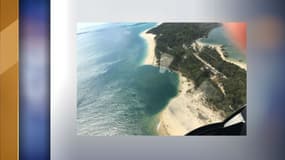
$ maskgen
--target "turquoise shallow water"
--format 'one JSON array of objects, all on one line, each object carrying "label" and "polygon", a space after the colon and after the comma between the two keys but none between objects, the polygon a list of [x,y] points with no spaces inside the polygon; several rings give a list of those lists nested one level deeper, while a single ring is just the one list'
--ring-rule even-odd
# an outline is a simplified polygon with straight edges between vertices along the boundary
[{"label": "turquoise shallow water", "polygon": [[242,61],[242,62],[246,63],[246,56],[239,51],[233,44],[227,35],[224,28],[222,27],[219,27],[212,29],[209,33],[207,38],[201,38],[200,41],[204,43],[215,44],[220,44],[224,45],[224,47],[227,52],[229,56],[228,58],[232,60]]},{"label": "turquoise shallow water", "polygon": [[177,94],[178,80],[178,75],[173,72],[160,73],[158,68],[152,66],[140,65],[145,57],[147,44],[139,35],[143,31],[156,25],[155,23],[110,23],[106,24],[80,24],[77,31],[77,103],[77,126],[79,135],[156,135],[157,115],[165,106],[171,98]]}]

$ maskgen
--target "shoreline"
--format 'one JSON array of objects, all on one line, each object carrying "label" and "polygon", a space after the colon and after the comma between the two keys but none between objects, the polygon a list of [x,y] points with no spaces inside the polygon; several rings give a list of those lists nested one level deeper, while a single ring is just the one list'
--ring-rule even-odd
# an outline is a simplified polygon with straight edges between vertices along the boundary
[{"label": "shoreline", "polygon": [[148,30],[145,31],[140,34],[140,35],[146,42],[147,45],[146,56],[142,64],[145,65],[154,65],[156,64],[156,60],[157,60],[155,56],[155,45],[156,47],[155,37],[156,35],[150,33],[146,33]]},{"label": "shoreline", "polygon": [[198,47],[204,48],[202,47],[208,46],[214,48],[216,50],[223,60],[227,62],[235,65],[247,71],[247,67],[246,63],[239,62],[234,60],[231,60],[225,57],[222,50],[222,45],[211,44],[207,44],[199,41],[200,40],[196,40],[196,43],[200,46]]},{"label": "shoreline", "polygon": [[215,48],[216,50],[220,55],[223,60],[229,63],[231,63],[238,66],[243,69],[247,71],[247,65],[244,63],[232,60],[229,59],[225,57],[222,50],[222,46],[216,45]]},{"label": "shoreline", "polygon": [[151,33],[146,33],[150,30],[160,25],[162,23],[159,23],[154,26],[145,30],[146,31],[141,32],[140,35],[146,42],[147,47],[146,54],[146,58],[145,56],[143,63],[142,61],[142,65],[151,65],[156,66],[157,64],[157,59],[155,55],[155,51],[156,41],[155,39],[156,35]]},{"label": "shoreline", "polygon": [[189,80],[180,73],[178,71],[179,79],[179,88],[177,96],[173,97],[159,115],[160,119],[157,129],[158,135],[165,136],[182,136],[191,131],[195,129],[208,124],[217,122],[221,122],[224,118],[219,111],[213,111],[210,106],[206,104],[203,100],[205,96],[202,90],[198,89],[194,89],[194,85],[193,81]]}]

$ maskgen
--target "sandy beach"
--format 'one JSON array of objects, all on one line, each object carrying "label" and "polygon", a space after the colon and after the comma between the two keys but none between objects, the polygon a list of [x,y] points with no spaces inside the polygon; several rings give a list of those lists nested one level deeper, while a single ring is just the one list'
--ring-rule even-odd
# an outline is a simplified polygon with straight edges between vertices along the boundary
[{"label": "sandy beach", "polygon": [[240,62],[227,59],[224,55],[222,51],[222,46],[220,45],[216,45],[215,47],[216,51],[220,54],[221,58],[225,61],[236,65],[239,66],[239,67],[244,69],[247,70],[247,65],[244,63]]},{"label": "sandy beach", "polygon": [[159,135],[181,136],[197,128],[211,123],[218,122],[222,121],[224,118],[219,111],[213,111],[210,106],[207,105],[204,100],[205,98],[204,91],[200,89],[194,89],[194,84],[190,79],[190,81],[185,77],[179,74],[179,92],[176,97],[172,98],[164,110],[160,114],[160,122],[157,128]]},{"label": "sandy beach", "polygon": [[151,33],[147,33],[147,31],[151,30],[151,29],[156,27],[160,25],[162,23],[158,23],[153,27],[151,28],[146,30],[140,34],[141,37],[146,40],[147,46],[147,54],[143,63],[141,64],[144,65],[151,65],[156,66],[157,64],[157,60],[155,54],[155,50],[156,42],[155,37],[156,35]]},{"label": "sandy beach", "polygon": [[155,35],[150,33],[145,33],[148,31],[145,31],[141,33],[140,36],[145,39],[148,47],[147,48],[147,54],[143,63],[143,65],[154,65],[156,64],[155,49],[156,42],[155,41]]}]

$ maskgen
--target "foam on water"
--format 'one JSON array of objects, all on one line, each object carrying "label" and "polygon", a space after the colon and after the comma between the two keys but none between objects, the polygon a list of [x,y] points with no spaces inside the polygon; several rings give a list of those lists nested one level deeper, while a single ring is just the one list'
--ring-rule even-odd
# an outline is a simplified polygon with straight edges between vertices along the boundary
[{"label": "foam on water", "polygon": [[96,26],[92,29],[92,25],[87,25],[89,32],[82,34],[77,34],[77,55],[78,61],[77,74],[78,82],[77,87],[78,91],[77,96],[77,123],[79,135],[153,135],[157,134],[156,129],[158,122],[156,118],[157,114],[165,107],[169,100],[177,94],[178,78],[176,73],[170,72],[160,73],[158,68],[151,66],[141,66],[140,62],[145,58],[146,44],[139,34],[143,31],[155,25],[155,23],[116,23],[112,24],[104,24],[105,28]]}]

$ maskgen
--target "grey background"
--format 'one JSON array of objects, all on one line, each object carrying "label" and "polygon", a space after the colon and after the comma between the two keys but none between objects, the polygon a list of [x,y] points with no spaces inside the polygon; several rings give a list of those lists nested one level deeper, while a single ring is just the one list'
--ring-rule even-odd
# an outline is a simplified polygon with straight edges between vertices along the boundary
[{"label": "grey background", "polygon": [[[51,84],[51,103],[52,107],[51,120],[51,156],[53,160],[108,160],[115,159],[132,160],[161,159],[165,160],[196,159],[202,160],[206,159],[219,160],[225,159],[230,160],[255,160],[282,159],[282,148],[283,144],[279,138],[283,138],[283,130],[276,128],[272,129],[273,120],[268,122],[268,109],[272,101],[269,96],[271,89],[269,82],[275,74],[271,71],[278,67],[275,62],[278,61],[278,56],[269,56],[268,51],[252,45],[255,36],[251,34],[254,29],[252,25],[255,19],[264,16],[276,16],[278,7],[273,1],[221,0],[139,0],[70,0],[68,10],[62,10],[66,17],[61,23],[68,23],[70,28],[66,28],[66,32],[69,36],[63,39],[68,40],[69,48],[65,49],[70,53],[63,53],[60,51],[52,49]],[[209,136],[175,137],[130,136],[126,137],[119,136],[115,137],[84,137],[76,135],[76,52],[75,35],[77,22],[131,22],[129,21],[144,22],[159,22],[164,21],[177,22],[211,22],[244,21],[248,23],[248,49],[247,53],[248,73],[248,89],[247,93],[248,109],[248,136]],[[52,35],[52,39],[58,37],[66,35],[64,33],[61,35]],[[275,52],[275,50],[269,50],[269,52]],[[59,60],[64,62],[60,65]]]}]

